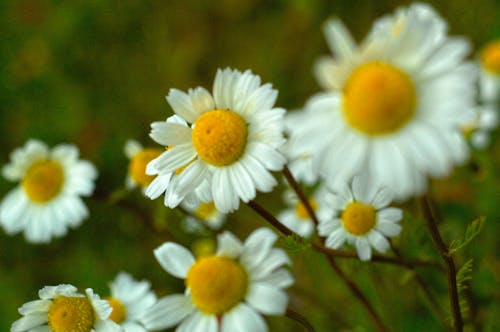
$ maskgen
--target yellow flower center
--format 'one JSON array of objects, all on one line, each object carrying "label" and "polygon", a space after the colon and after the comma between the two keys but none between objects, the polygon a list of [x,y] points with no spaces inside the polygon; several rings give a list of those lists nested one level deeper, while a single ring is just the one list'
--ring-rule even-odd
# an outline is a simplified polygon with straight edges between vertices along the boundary
[{"label": "yellow flower center", "polygon": [[228,110],[213,110],[202,114],[196,121],[192,133],[192,138],[193,144],[199,156],[206,162],[215,166],[226,166],[231,164],[240,158],[244,151],[247,141],[248,131],[246,122],[238,113]]},{"label": "yellow flower center", "polygon": [[207,203],[205,202],[201,202],[199,206],[196,208],[195,212],[195,216],[202,220],[206,220],[218,212],[213,201],[212,201]]},{"label": "yellow flower center", "polygon": [[129,174],[133,180],[135,182],[139,185],[144,187],[149,185],[153,180],[156,177],[145,174],[147,164],[152,160],[158,157],[162,153],[162,149],[148,148],[141,151],[134,155],[129,165]]},{"label": "yellow flower center", "polygon": [[353,71],[346,83],[343,93],[343,112],[348,123],[353,127],[369,135],[382,135],[397,131],[409,121],[414,114],[416,99],[414,86],[409,76],[394,66],[381,62],[370,62],[360,66]]},{"label": "yellow flower center", "polygon": [[227,311],[239,303],[243,300],[248,286],[248,276],[243,266],[234,260],[229,258],[218,256],[206,256],[198,259],[188,272],[186,283],[190,290],[193,302],[203,313],[219,315]]},{"label": "yellow flower center", "polygon": [[106,297],[105,299],[107,300],[112,309],[112,311],[109,317],[109,319],[117,323],[118,324],[122,323],[125,320],[126,316],[126,309],[122,302],[119,300],[115,298],[111,297]]},{"label": "yellow flower center", "polygon": [[[311,218],[308,213],[307,210],[302,202],[299,201],[296,205],[295,208],[295,213],[298,218],[302,220],[310,220]],[[314,212],[317,208],[317,203],[313,198],[309,199],[309,203]]]},{"label": "yellow flower center", "polygon": [[358,202],[351,202],[346,208],[343,212],[341,217],[344,228],[350,233],[356,235],[361,235],[365,234],[371,230],[375,226],[376,220],[376,211],[374,207]]},{"label": "yellow flower center", "polygon": [[95,320],[93,307],[91,305],[88,299],[84,297],[74,297],[58,296],[53,301],[48,312],[48,324],[52,332],[90,332]]},{"label": "yellow flower center", "polygon": [[44,203],[51,200],[58,195],[64,182],[64,173],[62,167],[58,162],[50,160],[42,160],[36,162],[29,167],[23,180],[22,185],[28,197],[33,201],[37,203]]},{"label": "yellow flower center", "polygon": [[486,46],[481,53],[481,60],[484,67],[489,71],[495,74],[500,75],[500,40],[491,43]]}]

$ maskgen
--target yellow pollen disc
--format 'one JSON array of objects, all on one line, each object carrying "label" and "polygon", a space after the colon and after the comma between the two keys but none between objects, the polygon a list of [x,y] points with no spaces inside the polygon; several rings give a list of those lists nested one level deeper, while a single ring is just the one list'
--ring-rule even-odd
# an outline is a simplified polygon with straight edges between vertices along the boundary
[{"label": "yellow pollen disc", "polygon": [[376,212],[375,208],[370,205],[366,205],[362,203],[358,202],[351,202],[346,208],[343,212],[341,218],[345,229],[350,233],[356,235],[361,235],[365,234],[371,230],[375,226],[376,220]]},{"label": "yellow pollen disc", "polygon": [[53,301],[48,312],[48,325],[53,332],[90,332],[94,324],[95,317],[94,316],[94,311],[88,299],[84,297],[74,297],[58,296]]},{"label": "yellow pollen disc", "polygon": [[495,74],[500,75],[500,40],[491,43],[486,46],[481,53],[481,60],[484,67],[489,71]]},{"label": "yellow pollen disc", "polygon": [[238,113],[228,110],[213,110],[202,114],[196,121],[192,133],[192,138],[193,144],[199,156],[206,162],[215,166],[227,166],[238,160],[243,154],[247,141],[248,131],[246,122]]},{"label": "yellow pollen disc", "polygon": [[152,160],[158,157],[162,153],[161,149],[148,148],[141,151],[134,155],[129,165],[129,174],[133,180],[135,182],[139,185],[144,187],[149,185],[153,180],[156,177],[145,174],[147,164]]},{"label": "yellow pollen disc", "polygon": [[23,189],[31,200],[38,203],[44,203],[51,200],[58,195],[64,182],[64,173],[61,165],[57,162],[50,160],[42,160],[36,162],[29,167],[22,182]]},{"label": "yellow pollen disc", "polygon": [[348,123],[356,129],[369,135],[382,135],[397,131],[411,119],[415,112],[416,97],[413,83],[408,75],[392,65],[381,62],[370,62],[360,66],[354,70],[348,79],[343,91],[343,112]]},{"label": "yellow pollen disc", "polygon": [[202,220],[205,220],[209,218],[214,215],[217,211],[217,210],[213,201],[207,203],[205,202],[201,202],[199,206],[196,208],[195,213],[196,217],[197,217]]},{"label": "yellow pollen disc", "polygon": [[187,286],[190,290],[193,302],[201,311],[207,314],[213,314],[218,315],[227,311],[242,301],[246,293],[248,285],[248,276],[245,270],[239,263],[232,259],[218,256],[206,256],[198,259],[196,263],[191,268],[188,273],[186,281]]},{"label": "yellow pollen disc", "polygon": [[109,317],[109,319],[113,321],[118,324],[122,323],[125,320],[126,316],[126,309],[125,307],[120,300],[117,299],[112,297],[106,297],[105,300],[107,300],[112,309],[112,311]]},{"label": "yellow pollen disc", "polygon": [[[299,201],[296,206],[295,209],[295,213],[298,218],[304,220],[310,220],[311,218],[308,213],[303,203]],[[309,199],[309,202],[313,211],[316,211],[317,207],[317,203],[313,198]]]}]

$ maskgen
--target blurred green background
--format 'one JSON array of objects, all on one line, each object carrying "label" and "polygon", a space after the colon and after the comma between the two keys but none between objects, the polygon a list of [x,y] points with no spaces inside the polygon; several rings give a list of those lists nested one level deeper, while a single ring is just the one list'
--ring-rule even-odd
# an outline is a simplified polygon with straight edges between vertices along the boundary
[{"label": "blurred green background", "polygon": [[[182,213],[162,207],[161,199],[152,203],[138,192],[128,195],[122,192],[127,166],[123,145],[127,139],[134,138],[146,145],[155,145],[148,137],[150,123],[172,115],[164,97],[170,88],[186,89],[202,85],[210,89],[216,69],[227,66],[243,70],[249,68],[279,90],[278,106],[292,109],[301,107],[308,97],[319,90],[311,71],[314,59],[328,52],[321,27],[326,18],[340,16],[359,41],[376,18],[410,2],[389,0],[377,1],[264,0],[174,1],[70,1],[22,0],[0,2],[0,101],[0,164],[7,164],[10,151],[37,137],[52,146],[64,142],[77,144],[84,159],[91,160],[99,169],[96,198],[86,199],[92,216],[79,228],[48,245],[27,244],[21,234],[10,238],[0,230],[0,331],[8,331],[12,322],[20,317],[16,309],[25,302],[37,298],[37,291],[45,285],[71,283],[82,289],[92,287],[104,296],[109,294],[108,284],[119,271],[127,271],[137,278],[148,278],[159,296],[183,290],[182,282],[164,272],[153,257],[152,250],[166,240],[175,240],[189,247],[195,240],[178,228]],[[470,299],[473,303],[468,315],[474,323],[467,326],[468,330],[498,331],[500,266],[498,233],[500,144],[495,140],[489,150],[473,154],[471,163],[458,169],[449,180],[434,183],[433,190],[445,221],[442,230],[448,241],[462,236],[468,223],[479,216],[487,216],[485,228],[476,240],[456,256],[459,267],[469,258],[475,258]],[[372,331],[373,327],[364,310],[329,267],[324,258],[315,252],[304,251],[293,255],[296,283],[290,290],[290,307],[306,316],[319,331]],[[407,269],[381,264],[369,264],[339,259],[343,268],[356,280],[392,331],[444,331]],[[476,49],[500,34],[500,2],[496,0],[445,0],[430,2],[449,23],[451,33],[468,36]],[[404,231],[397,242],[405,256],[438,259],[413,202],[409,202],[404,222]],[[228,228],[243,237],[263,223],[252,211],[244,207],[229,218]],[[446,316],[448,304],[444,274],[423,267],[417,272],[430,286]],[[295,322],[280,317],[268,319],[271,331],[304,331]],[[257,198],[275,213],[283,206],[277,192]],[[0,179],[0,195],[4,196],[15,185]],[[101,198],[117,190],[115,204]]]}]

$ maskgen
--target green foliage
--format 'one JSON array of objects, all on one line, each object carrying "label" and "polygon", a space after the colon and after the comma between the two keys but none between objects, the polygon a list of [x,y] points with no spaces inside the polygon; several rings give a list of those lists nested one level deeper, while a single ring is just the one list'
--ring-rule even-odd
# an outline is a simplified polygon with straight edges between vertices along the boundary
[{"label": "green foliage", "polygon": [[295,234],[293,235],[284,237],[282,241],[282,244],[285,250],[289,253],[293,255],[295,255],[304,251],[308,250],[310,247],[310,242],[306,239],[300,237]]},{"label": "green foliage", "polygon": [[485,217],[480,217],[472,222],[467,228],[463,240],[460,239],[454,240],[450,244],[448,253],[450,256],[470,243],[480,232],[486,219]]}]

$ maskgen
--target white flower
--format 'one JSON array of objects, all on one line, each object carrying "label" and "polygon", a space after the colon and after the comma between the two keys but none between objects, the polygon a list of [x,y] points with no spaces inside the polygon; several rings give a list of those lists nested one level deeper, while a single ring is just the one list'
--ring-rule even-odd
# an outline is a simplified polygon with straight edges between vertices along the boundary
[{"label": "white flower", "polygon": [[109,319],[122,326],[125,332],[148,332],[138,321],[142,316],[156,301],[156,295],[150,289],[150,283],[147,281],[135,281],[128,273],[120,272],[110,286],[111,292],[111,296],[106,298],[112,309]]},{"label": "white flower", "polygon": [[494,103],[487,103],[479,106],[475,109],[477,116],[476,120],[464,127],[465,133],[472,131],[470,135],[470,140],[473,147],[479,150],[484,149],[487,147],[490,141],[490,132],[497,128],[498,124],[498,109]]},{"label": "white flower", "polygon": [[218,230],[223,224],[225,220],[227,215],[217,210],[213,201],[208,202],[201,202],[196,206],[194,207],[184,203],[181,203],[181,206],[188,212],[192,214],[183,219],[183,225],[186,231],[191,233],[194,232],[200,232],[204,230],[206,225],[210,229],[214,230]]},{"label": "white flower", "polygon": [[125,154],[130,161],[126,179],[126,186],[129,190],[139,186],[145,189],[154,180],[154,176],[148,175],[146,173],[146,167],[149,162],[159,156],[164,150],[157,148],[144,148],[137,140],[128,140],[125,145],[124,150]]},{"label": "white flower", "polygon": [[386,238],[400,234],[401,227],[398,223],[402,218],[403,214],[400,208],[387,207],[392,198],[389,190],[370,183],[366,177],[355,176],[350,187],[346,185],[335,191],[330,203],[331,213],[331,218],[321,219],[318,231],[320,235],[326,237],[325,243],[327,247],[337,249],[343,246],[346,241],[350,244],[355,246],[360,259],[364,261],[371,259],[372,247],[383,253],[391,246]]},{"label": "white flower", "polygon": [[108,318],[112,310],[107,301],[103,300],[96,294],[90,288],[86,289],[85,295],[79,294],[74,286],[62,284],[57,286],[47,286],[39,291],[40,300],[36,300],[26,303],[19,308],[19,312],[23,317],[14,322],[11,328],[11,332],[66,332],[70,331],[79,332],[123,332],[123,329]]},{"label": "white flower", "polygon": [[443,177],[449,173],[453,165],[464,162],[468,156],[468,147],[459,127],[471,121],[474,104],[476,69],[472,64],[463,61],[469,50],[469,45],[465,39],[447,37],[445,23],[428,5],[416,4],[377,21],[371,34],[360,46],[356,46],[354,40],[339,20],[331,20],[326,24],[327,41],[336,57],[327,57],[320,60],[315,67],[316,76],[327,92],[316,95],[305,105],[309,120],[304,125],[303,143],[313,150],[313,162],[319,170],[322,176],[335,184],[345,182],[356,174],[368,172],[382,184],[394,190],[396,199],[401,200],[425,192],[427,184],[426,176]]},{"label": "white flower", "polygon": [[94,181],[97,175],[97,171],[91,163],[78,159],[78,149],[72,145],[62,144],[55,147],[51,150],[43,143],[37,140],[31,140],[26,143],[25,147],[14,150],[11,156],[11,162],[3,167],[3,176],[10,181],[17,181],[21,183],[5,197],[0,206],[0,223],[8,234],[15,234],[23,231],[27,241],[35,243],[49,243],[52,237],[61,237],[65,235],[68,227],[74,228],[80,225],[83,219],[88,216],[88,211],[80,196],[90,196],[94,188]]},{"label": "white flower", "polygon": [[293,112],[288,112],[285,116],[285,125],[288,136],[288,140],[283,147],[283,151],[288,160],[287,166],[294,177],[298,182],[302,182],[308,185],[313,185],[317,180],[319,175],[317,171],[313,166],[312,150],[303,140],[304,130],[308,129],[302,125],[310,115],[300,111],[295,111]]},{"label": "white flower", "polygon": [[215,255],[203,256],[196,259],[186,248],[174,243],[166,243],[155,250],[155,256],[165,270],[174,276],[185,280],[187,288],[184,294],[166,296],[158,301],[146,314],[143,319],[145,326],[152,330],[166,329],[179,324],[176,331],[203,332],[258,332],[267,331],[267,326],[261,314],[274,315],[283,315],[287,307],[288,297],[283,289],[291,285],[294,281],[290,274],[282,265],[291,264],[288,256],[282,249],[272,248],[277,236],[270,229],[262,228],[252,232],[243,245],[232,233],[224,232],[218,236],[218,248]]},{"label": "white flower", "polygon": [[481,67],[479,83],[480,97],[481,101],[486,102],[498,102],[500,95],[500,39],[490,43],[483,48],[480,54],[480,65]]},{"label": "white flower", "polygon": [[[256,196],[256,191],[269,192],[277,183],[269,171],[280,171],[287,160],[276,150],[283,144],[283,121],[284,109],[273,108],[278,93],[269,84],[261,85],[260,77],[253,74],[248,70],[243,73],[236,70],[217,70],[213,88],[213,96],[203,88],[199,87],[186,93],[172,89],[166,99],[177,115],[183,119],[184,123],[154,122],[150,136],[158,143],[172,148],[150,163],[147,169],[148,174],[168,174],[184,166],[185,168],[178,176],[177,186],[169,190],[176,199],[164,201],[168,207],[174,207],[189,193],[200,187],[208,179],[209,186],[200,190],[204,196],[211,195],[218,210],[224,213],[231,212],[238,208],[240,199],[246,203]],[[154,198],[153,192],[159,192],[154,180],[147,192],[148,196]]]}]

